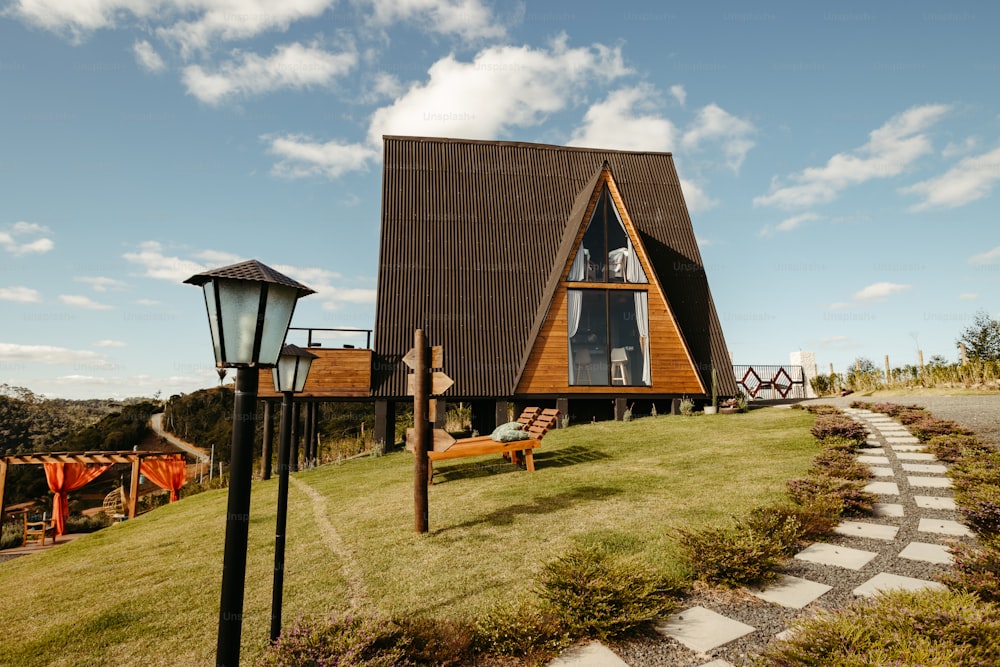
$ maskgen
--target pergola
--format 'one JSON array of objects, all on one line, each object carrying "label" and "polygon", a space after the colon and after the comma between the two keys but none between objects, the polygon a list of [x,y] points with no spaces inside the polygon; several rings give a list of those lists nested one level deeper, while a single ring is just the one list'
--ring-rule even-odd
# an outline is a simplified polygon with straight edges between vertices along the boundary
[{"label": "pergola", "polygon": [[97,452],[53,452],[9,455],[0,457],[0,515],[3,515],[5,488],[8,466],[13,465],[43,465],[50,464],[47,470],[55,469],[51,464],[56,464],[58,470],[65,470],[68,464],[81,469],[94,471],[101,470],[82,483],[89,482],[107,470],[109,466],[116,464],[131,464],[130,491],[128,501],[128,516],[130,520],[135,517],[140,471],[149,476],[150,466],[143,463],[163,462],[168,468],[171,462],[179,461],[186,464],[184,453],[144,451],[99,451]]}]

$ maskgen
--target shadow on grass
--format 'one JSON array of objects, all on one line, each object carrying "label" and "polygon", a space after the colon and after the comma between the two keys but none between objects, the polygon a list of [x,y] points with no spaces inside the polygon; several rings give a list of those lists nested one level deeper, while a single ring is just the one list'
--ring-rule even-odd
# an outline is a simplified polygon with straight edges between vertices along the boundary
[{"label": "shadow on grass", "polygon": [[[486,460],[442,466],[435,465],[433,479],[435,484],[462,479],[471,479],[496,475],[523,472],[524,466],[517,466],[502,458],[497,457]],[[557,451],[537,452],[533,455],[537,471],[540,468],[558,468],[612,458],[606,454],[580,446],[571,446]]]},{"label": "shadow on grass", "polygon": [[503,507],[471,520],[431,532],[440,535],[452,530],[467,528],[484,525],[495,526],[510,525],[516,518],[527,515],[537,515],[548,514],[572,507],[584,501],[603,501],[610,497],[622,493],[620,489],[609,486],[585,486],[579,488],[533,499],[532,501]]}]

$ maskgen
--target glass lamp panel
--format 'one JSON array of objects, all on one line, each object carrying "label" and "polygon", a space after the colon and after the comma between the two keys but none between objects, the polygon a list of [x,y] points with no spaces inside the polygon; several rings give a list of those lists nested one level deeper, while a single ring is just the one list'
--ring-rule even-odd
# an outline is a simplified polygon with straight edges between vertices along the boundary
[{"label": "glass lamp panel", "polygon": [[280,354],[282,345],[285,339],[299,293],[294,287],[272,284],[269,288],[259,356],[259,363],[263,365],[272,365],[276,363]]},{"label": "glass lamp panel", "polygon": [[253,357],[253,350],[258,318],[258,312],[262,283],[244,280],[234,280],[219,278],[217,282],[219,292],[220,314],[222,337],[225,347],[225,356],[224,363],[236,365],[250,364],[256,361]]},{"label": "glass lamp panel", "polygon": [[221,349],[220,342],[219,324],[218,315],[216,308],[214,281],[209,281],[203,284],[203,289],[213,346],[214,354],[217,366],[222,366],[224,361]]}]

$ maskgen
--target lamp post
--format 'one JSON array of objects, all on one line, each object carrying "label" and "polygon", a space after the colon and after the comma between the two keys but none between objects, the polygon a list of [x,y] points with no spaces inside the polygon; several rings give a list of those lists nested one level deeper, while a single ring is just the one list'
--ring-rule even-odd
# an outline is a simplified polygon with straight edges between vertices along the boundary
[{"label": "lamp post", "polygon": [[237,667],[239,663],[245,580],[253,454],[253,447],[259,367],[273,367],[276,363],[298,298],[315,292],[256,260],[252,260],[197,274],[183,282],[203,287],[217,368],[237,368],[230,461],[230,474],[216,660],[217,667]]},{"label": "lamp post", "polygon": [[273,643],[281,633],[285,539],[289,472],[289,458],[291,438],[293,395],[303,391],[312,361],[317,356],[295,345],[287,344],[283,347],[276,366],[272,371],[275,391],[282,393],[282,401],[279,431],[278,475],[279,479],[275,536],[275,544],[270,639]]}]

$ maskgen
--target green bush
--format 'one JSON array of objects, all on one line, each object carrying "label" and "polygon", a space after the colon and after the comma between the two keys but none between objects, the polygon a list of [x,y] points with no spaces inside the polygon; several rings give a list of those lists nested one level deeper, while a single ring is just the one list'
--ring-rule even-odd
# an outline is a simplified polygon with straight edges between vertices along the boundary
[{"label": "green bush", "polygon": [[949,549],[953,557],[952,568],[938,577],[939,581],[954,590],[975,594],[985,602],[1000,603],[1000,538],[984,538],[980,546],[957,543]]},{"label": "green bush", "polygon": [[395,619],[395,623],[402,629],[403,633],[408,639],[405,650],[407,661],[415,665],[431,665],[445,667],[467,664],[473,653],[474,626],[470,623],[454,619],[445,620],[421,617],[403,617]]},{"label": "green bush", "polygon": [[679,530],[681,544],[687,554],[696,578],[711,584],[734,587],[764,583],[773,580],[801,533],[801,527],[796,517],[790,515],[781,517],[773,512],[758,515],[736,523],[733,528],[709,527],[691,531]]},{"label": "green bush", "polygon": [[547,603],[548,609],[570,637],[607,639],[623,635],[649,621],[670,612],[676,604],[671,596],[678,589],[655,574],[603,555],[599,549],[578,547],[544,566],[538,590],[539,597]]},{"label": "green bush", "polygon": [[1000,608],[980,600],[971,594],[946,591],[905,592],[896,590],[852,605],[835,613],[826,613],[795,623],[790,638],[770,644],[761,657],[761,664],[773,667],[835,665],[839,667],[857,667],[877,665],[919,665],[923,667],[968,667],[1000,664]]},{"label": "green bush", "polygon": [[864,426],[846,415],[825,413],[818,415],[811,429],[811,433],[817,438],[821,440],[828,438],[835,437],[852,440],[860,444],[865,442],[867,438],[867,432]]},{"label": "green bush", "polygon": [[980,443],[976,437],[968,435],[949,434],[934,436],[927,441],[927,450],[941,461],[948,463],[957,463],[967,452],[986,451],[986,447]]},{"label": "green bush", "polygon": [[474,627],[473,647],[477,653],[498,656],[535,657],[537,662],[544,662],[552,655],[571,643],[555,616],[541,609],[536,602],[517,597],[499,602],[476,620]]},{"label": "green bush", "polygon": [[867,480],[873,476],[869,467],[858,461],[853,451],[834,447],[825,449],[814,458],[812,467],[810,471],[810,475],[822,475],[852,480]]},{"label": "green bush", "polygon": [[401,628],[388,618],[375,615],[362,614],[337,616],[328,619],[301,622],[282,632],[278,640],[264,651],[259,661],[261,667],[295,667],[333,665],[344,667],[389,667],[412,664],[407,658],[406,650],[410,641]]},{"label": "green bush", "polygon": [[870,512],[877,497],[873,494],[864,491],[865,481],[844,479],[834,477],[813,475],[809,477],[793,479],[787,482],[789,496],[797,503],[803,505],[812,505],[824,498],[835,498],[843,504],[843,514],[851,516],[863,515]]},{"label": "green bush", "polygon": [[991,485],[1000,486],[1000,452],[992,450],[969,451],[949,469],[949,475],[953,480],[956,491],[960,492],[972,489],[981,485]]},{"label": "green bush", "polygon": [[968,525],[979,534],[990,536],[1000,535],[1000,486],[989,484],[979,484],[956,493],[955,500],[959,510]]},{"label": "green bush", "polygon": [[832,534],[843,512],[843,503],[839,498],[831,497],[816,497],[810,503],[804,504],[787,503],[768,508],[771,512],[793,518],[798,524],[798,541],[803,542],[810,542],[822,539]]},{"label": "green bush", "polygon": [[23,541],[24,531],[23,520],[19,519],[16,521],[11,521],[3,523],[0,533],[0,549],[7,549],[21,546]]},{"label": "green bush", "polygon": [[89,533],[97,531],[111,525],[111,518],[102,511],[90,517],[79,515],[71,515],[66,521],[65,528],[67,533]]},{"label": "green bush", "polygon": [[926,442],[936,436],[949,435],[972,435],[972,432],[953,421],[940,419],[930,416],[926,416],[921,419],[914,420],[909,423],[908,427],[911,433],[921,441]]}]

